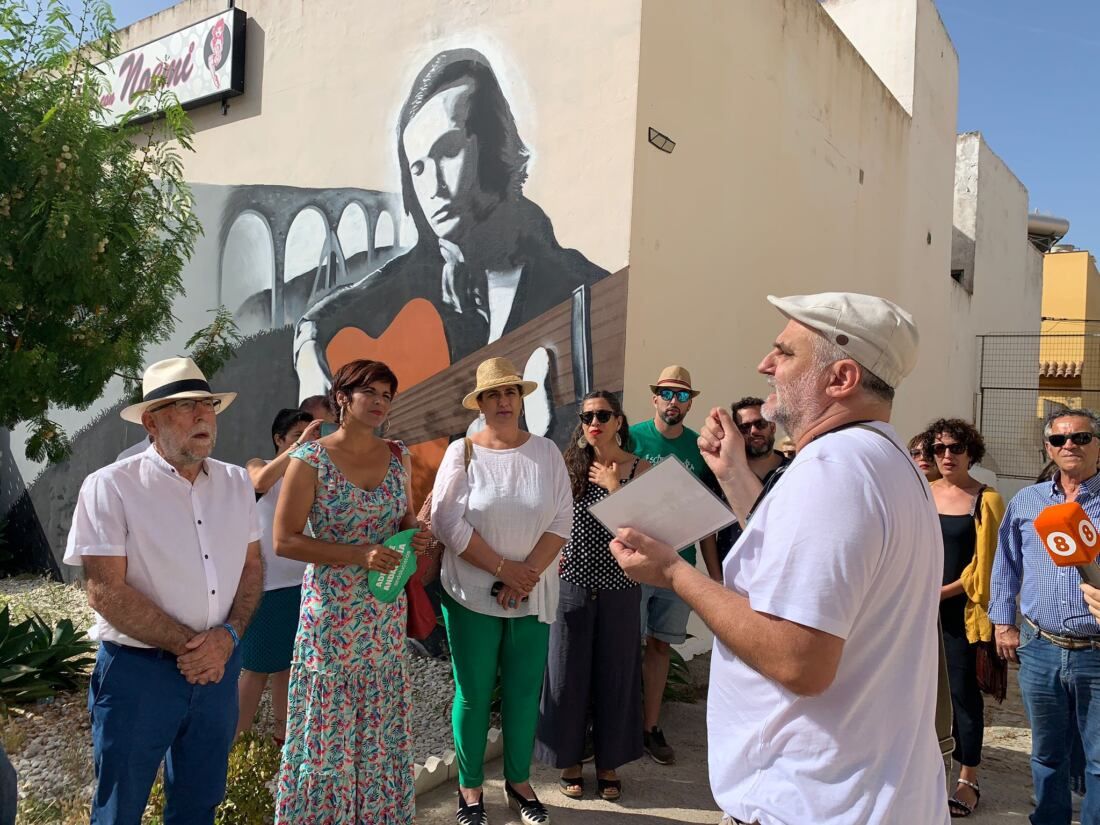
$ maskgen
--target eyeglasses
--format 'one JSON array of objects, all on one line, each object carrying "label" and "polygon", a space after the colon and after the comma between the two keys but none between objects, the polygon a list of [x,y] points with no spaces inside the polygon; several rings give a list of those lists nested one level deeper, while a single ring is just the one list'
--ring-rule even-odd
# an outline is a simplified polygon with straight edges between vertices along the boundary
[{"label": "eyeglasses", "polygon": [[1065,445],[1067,440],[1078,446],[1083,446],[1093,442],[1094,434],[1090,432],[1077,432],[1070,434],[1053,434],[1048,436],[1047,440],[1050,445],[1054,447],[1059,448]]},{"label": "eyeglasses", "polygon": [[689,401],[692,396],[690,391],[682,390],[660,389],[657,394],[661,398],[666,402],[670,402],[674,399],[680,403],[685,403]]},{"label": "eyeglasses", "polygon": [[922,459],[927,455],[923,449],[915,448],[909,450],[910,456],[914,459]]},{"label": "eyeglasses", "polygon": [[961,455],[967,451],[967,444],[957,442],[949,445],[944,443],[937,443],[933,444],[932,451],[937,456],[942,458],[948,451],[953,455]]},{"label": "eyeglasses", "polygon": [[749,422],[739,423],[737,426],[742,434],[748,434],[751,428],[760,431],[764,431],[768,429],[771,423],[764,419],[758,419]]},{"label": "eyeglasses", "polygon": [[614,415],[613,411],[605,410],[600,410],[596,411],[587,411],[579,413],[579,418],[584,425],[591,425],[595,419],[602,424],[606,424]]},{"label": "eyeglasses", "polygon": [[181,399],[159,406],[149,412],[158,412],[173,407],[179,412],[186,414],[193,414],[197,406],[201,410],[209,412],[215,411],[221,406],[221,399],[207,398],[201,399]]}]

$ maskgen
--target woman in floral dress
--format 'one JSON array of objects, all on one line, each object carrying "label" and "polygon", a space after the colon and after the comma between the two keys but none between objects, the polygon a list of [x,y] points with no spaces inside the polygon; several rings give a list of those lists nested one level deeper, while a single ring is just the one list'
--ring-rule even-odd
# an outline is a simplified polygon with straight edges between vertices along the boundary
[{"label": "woman in floral dress", "polygon": [[397,389],[397,379],[385,364],[360,359],[343,366],[333,378],[331,396],[338,411],[338,431],[294,450],[276,512],[274,530],[276,554],[310,563],[305,573],[300,621],[291,671],[287,736],[279,778],[275,822],[279,825],[410,825],[414,816],[413,749],[410,722],[410,682],[404,659],[407,602],[403,593],[392,605],[377,600],[367,589],[367,570],[389,572],[401,557],[379,543],[402,530],[417,526],[409,507],[410,461],[405,446],[380,439],[374,433],[384,420]]}]

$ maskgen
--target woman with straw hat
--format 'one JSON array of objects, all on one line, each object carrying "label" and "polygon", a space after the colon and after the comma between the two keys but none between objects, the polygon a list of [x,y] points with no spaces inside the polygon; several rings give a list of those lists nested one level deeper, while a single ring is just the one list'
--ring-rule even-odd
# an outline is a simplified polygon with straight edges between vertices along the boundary
[{"label": "woman with straw hat", "polygon": [[501,674],[505,788],[508,803],[528,825],[549,823],[549,815],[529,784],[530,767],[549,640],[549,629],[557,612],[558,578],[553,567],[572,527],[572,494],[565,463],[555,443],[520,428],[523,400],[537,385],[523,379],[508,358],[492,358],[478,365],[475,388],[463,399],[463,407],[482,413],[486,427],[471,437],[449,445],[433,487],[432,526],[445,548],[441,572],[443,611],[452,657],[456,690],[452,719],[459,770],[459,797],[456,818],[459,825],[484,825],[487,821],[482,793],[484,752],[497,673]]}]

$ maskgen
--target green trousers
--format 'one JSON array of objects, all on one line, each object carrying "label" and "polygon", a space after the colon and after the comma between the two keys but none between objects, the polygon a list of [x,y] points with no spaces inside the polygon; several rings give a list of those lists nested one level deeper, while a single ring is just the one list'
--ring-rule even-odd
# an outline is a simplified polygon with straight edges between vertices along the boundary
[{"label": "green trousers", "polygon": [[484,783],[483,765],[494,689],[500,674],[502,731],[504,747],[504,778],[512,784],[526,782],[529,778],[542,687],[547,659],[550,626],[539,621],[537,617],[501,618],[477,613],[462,606],[445,592],[442,596],[442,607],[451,654],[455,685],[455,698],[452,711],[452,724],[461,787],[478,788]]}]

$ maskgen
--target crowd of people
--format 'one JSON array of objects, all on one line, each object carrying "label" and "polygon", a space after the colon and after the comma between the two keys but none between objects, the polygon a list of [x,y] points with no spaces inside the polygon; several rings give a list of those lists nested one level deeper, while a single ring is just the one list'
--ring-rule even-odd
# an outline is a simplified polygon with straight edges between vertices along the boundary
[{"label": "crowd of people", "polygon": [[[667,366],[651,386],[653,417],[630,426],[618,395],[600,389],[583,397],[566,451],[523,428],[523,398],[536,388],[504,357],[483,361],[461,403],[477,422],[446,449],[421,520],[412,502],[413,468],[406,445],[381,437],[400,379],[381,361],[355,360],[333,373],[331,392],[274,415],[271,453],[239,467],[213,459],[219,416],[236,394],[214,391],[190,359],[170,358],[147,368],[141,401],[121,413],[149,433],[139,450],[88,476],[81,490],[64,560],[83,567],[100,647],[89,691],[97,784],[90,817],[95,825],[139,823],[157,771],[164,762],[165,822],[210,823],[223,796],[232,741],[251,726],[268,684],[280,748],[276,823],[413,823],[412,691],[406,657],[408,601],[376,598],[368,582],[401,566],[403,553],[385,542],[406,529],[422,559],[440,541],[439,591],[455,686],[452,720],[459,783],[455,816],[459,825],[486,825],[484,756],[494,697],[500,696],[505,800],[525,824],[548,824],[552,813],[529,782],[533,758],[560,771],[559,793],[577,800],[588,793],[582,764],[592,751],[597,797],[614,802],[625,794],[619,768],[647,754],[662,765],[677,757],[659,722],[672,646],[684,642],[692,610],[715,634],[708,707],[710,780],[727,823],[938,823],[971,815],[979,804],[985,692],[1003,699],[1008,661],[1019,661],[1019,684],[1033,729],[1034,825],[1068,825],[1073,782],[1084,786],[1082,822],[1100,824],[1100,714],[1088,713],[1100,685],[1100,591],[1080,589],[1076,571],[1055,567],[1030,522],[1048,505],[1074,500],[1100,520],[1100,419],[1087,410],[1062,410],[1048,418],[1043,435],[1053,474],[1008,502],[973,475],[986,450],[980,432],[961,418],[937,419],[904,446],[889,423],[895,390],[917,362],[918,333],[910,314],[887,300],[850,292],[768,299],[787,321],[759,367],[774,392],[709,410],[699,433],[683,424],[699,392],[684,366]],[[613,535],[588,509],[673,455],[730,505],[732,526],[691,546],[676,549],[626,527]],[[958,776],[949,794],[936,729],[937,673],[945,661]]]}]

